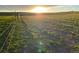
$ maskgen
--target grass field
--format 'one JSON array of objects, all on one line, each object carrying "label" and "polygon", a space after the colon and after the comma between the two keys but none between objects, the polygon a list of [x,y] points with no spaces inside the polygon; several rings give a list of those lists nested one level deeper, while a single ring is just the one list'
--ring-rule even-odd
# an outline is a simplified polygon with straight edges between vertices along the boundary
[{"label": "grass field", "polygon": [[19,52],[26,53],[24,52],[30,53],[28,52],[32,53],[30,52],[35,53],[33,52],[38,53],[42,53],[40,52],[49,53],[55,53],[60,52],[58,53],[62,53],[66,52],[65,53],[69,52],[70,53],[79,52],[79,12],[63,12],[65,13],[60,13],[44,14],[40,14],[24,15],[22,14],[21,16],[21,13],[17,13],[17,15],[9,16],[10,15],[6,16],[0,16],[0,52],[11,52],[9,53],[13,52],[15,53]]},{"label": "grass field", "polygon": [[14,21],[13,17],[14,18],[13,16],[0,16],[0,49],[2,47],[5,41],[6,39],[7,41],[8,35],[8,34],[10,31],[12,27],[12,22]]}]

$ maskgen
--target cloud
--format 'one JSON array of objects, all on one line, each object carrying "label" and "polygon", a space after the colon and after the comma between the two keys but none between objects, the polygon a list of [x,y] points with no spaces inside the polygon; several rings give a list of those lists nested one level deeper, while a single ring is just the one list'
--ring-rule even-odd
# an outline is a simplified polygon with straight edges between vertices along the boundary
[{"label": "cloud", "polygon": [[0,5],[0,11],[27,11],[32,9],[38,6],[45,7],[48,9],[48,12],[59,12],[68,11],[77,10],[78,12],[79,8],[79,5]]}]

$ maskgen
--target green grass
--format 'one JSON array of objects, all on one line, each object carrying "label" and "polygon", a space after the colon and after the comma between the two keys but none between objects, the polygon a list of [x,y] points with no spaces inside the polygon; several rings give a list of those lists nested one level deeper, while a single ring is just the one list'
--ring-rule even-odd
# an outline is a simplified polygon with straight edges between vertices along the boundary
[{"label": "green grass", "polygon": [[[77,13],[64,13],[64,14],[46,15],[45,19],[41,20],[36,19],[35,20],[33,15],[31,16],[22,16],[26,19],[23,20],[26,21],[26,25],[23,25],[25,24],[21,22],[19,18],[17,19],[16,20],[14,16],[0,16],[0,35],[2,34],[11,23],[13,23],[14,27],[10,33],[8,40],[6,44],[7,44],[6,48],[4,48],[3,52],[24,52],[22,50],[24,49],[22,48],[27,48],[32,52],[63,52],[61,51],[66,52],[79,52],[79,14]],[[40,27],[37,25],[41,24],[43,24],[41,25],[45,27],[43,29],[39,29],[42,27],[38,28]],[[40,42],[44,44],[42,46],[39,41],[42,41]],[[67,51],[64,51],[65,50]]]}]

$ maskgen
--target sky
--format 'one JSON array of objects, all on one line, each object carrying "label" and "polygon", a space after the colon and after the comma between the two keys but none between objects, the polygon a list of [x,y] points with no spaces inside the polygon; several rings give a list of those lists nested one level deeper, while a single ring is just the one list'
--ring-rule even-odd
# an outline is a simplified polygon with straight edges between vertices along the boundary
[{"label": "sky", "polygon": [[[17,11],[18,12],[23,12],[21,11],[26,12],[27,12],[32,9],[36,7],[38,7],[39,5],[0,5],[0,12],[13,12]],[[40,5],[42,7],[43,7],[47,8],[48,12],[60,12],[73,11],[79,11],[79,5]]]}]

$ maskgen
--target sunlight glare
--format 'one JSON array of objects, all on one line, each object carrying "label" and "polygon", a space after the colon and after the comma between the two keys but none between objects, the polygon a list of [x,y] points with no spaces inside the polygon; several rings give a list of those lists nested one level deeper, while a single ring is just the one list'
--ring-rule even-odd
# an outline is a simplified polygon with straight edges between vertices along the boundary
[{"label": "sunlight glare", "polygon": [[47,9],[44,7],[37,7],[33,9],[29,12],[38,13],[42,13],[47,12]]}]

